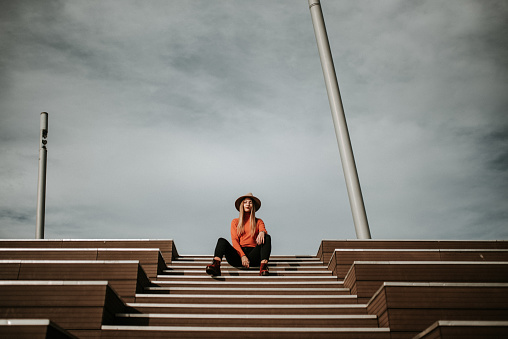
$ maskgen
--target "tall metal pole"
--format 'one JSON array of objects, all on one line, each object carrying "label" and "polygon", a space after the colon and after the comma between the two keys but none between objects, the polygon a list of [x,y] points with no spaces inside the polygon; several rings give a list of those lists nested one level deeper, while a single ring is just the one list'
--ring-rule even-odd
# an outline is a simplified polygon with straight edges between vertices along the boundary
[{"label": "tall metal pole", "polygon": [[46,143],[47,145],[48,123],[48,113],[42,112],[40,116],[40,136],[39,159],[38,185],[37,196],[37,204],[36,227],[36,239],[44,239],[45,211],[46,185],[47,152]]},{"label": "tall metal pole", "polygon": [[333,120],[343,168],[350,203],[357,237],[359,239],[370,239],[371,237],[360,185],[347,126],[334,66],[328,39],[320,2],[319,0],[309,0],[309,5],[319,52]]}]

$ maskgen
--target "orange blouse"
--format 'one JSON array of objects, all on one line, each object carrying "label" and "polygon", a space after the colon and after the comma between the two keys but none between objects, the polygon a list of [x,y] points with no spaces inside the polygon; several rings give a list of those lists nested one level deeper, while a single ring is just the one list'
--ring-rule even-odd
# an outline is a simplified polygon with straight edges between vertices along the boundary
[{"label": "orange blouse", "polygon": [[266,235],[267,233],[264,222],[260,219],[256,218],[256,229],[254,235],[251,235],[250,230],[250,219],[247,213],[243,217],[247,220],[244,220],[244,233],[239,237],[237,233],[237,229],[239,218],[233,219],[231,223],[231,234],[233,246],[241,257],[245,255],[241,247],[257,247],[256,239],[259,233],[260,232],[264,232]]}]

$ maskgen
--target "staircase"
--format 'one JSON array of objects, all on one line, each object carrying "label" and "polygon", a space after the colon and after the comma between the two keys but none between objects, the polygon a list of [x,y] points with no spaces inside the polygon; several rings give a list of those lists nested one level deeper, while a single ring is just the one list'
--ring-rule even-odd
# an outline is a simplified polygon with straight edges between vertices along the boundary
[{"label": "staircase", "polygon": [[259,268],[241,269],[232,267],[223,261],[220,278],[205,274],[205,266],[213,261],[211,256],[179,255],[172,240],[0,240],[0,338],[95,338],[389,338],[394,339],[504,338],[508,338],[508,241],[323,240],[316,256],[270,256],[270,276],[259,276]]},{"label": "staircase", "polygon": [[224,261],[221,267],[222,275],[218,277],[210,277],[205,272],[205,266],[213,261],[211,256],[180,256],[152,281],[153,286],[146,287],[145,292],[136,295],[136,302],[127,304],[131,311],[127,313],[117,314],[117,325],[102,326],[102,338],[133,337],[195,337],[218,338],[230,337],[265,338],[273,337],[286,338],[389,338],[389,328],[378,328],[377,315],[367,315],[366,304],[357,304],[357,299],[316,256],[272,256],[269,264],[270,276],[259,276],[259,268],[239,269],[230,266]]}]

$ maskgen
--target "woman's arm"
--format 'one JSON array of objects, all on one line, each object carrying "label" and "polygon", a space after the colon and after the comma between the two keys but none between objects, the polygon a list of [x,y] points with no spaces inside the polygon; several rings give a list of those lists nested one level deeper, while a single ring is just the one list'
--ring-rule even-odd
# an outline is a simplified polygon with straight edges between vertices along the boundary
[{"label": "woman's arm", "polygon": [[238,219],[233,219],[231,223],[231,233],[232,245],[238,253],[240,257],[244,257],[246,255],[245,254],[242,249],[240,244],[239,237],[237,231]]},{"label": "woman's arm", "polygon": [[247,257],[247,255],[246,257],[245,255],[241,257],[242,262],[242,266],[247,267],[245,268],[249,268],[250,263]]},{"label": "woman's arm", "polygon": [[259,232],[257,238],[256,237],[256,242],[258,245],[264,243],[265,235],[267,232],[264,223],[261,219],[258,219],[257,222],[257,228]]},{"label": "woman's arm", "polygon": [[256,242],[259,246],[259,244],[263,244],[264,242],[264,238],[265,238],[264,236],[265,234],[262,230],[258,235],[256,239]]}]

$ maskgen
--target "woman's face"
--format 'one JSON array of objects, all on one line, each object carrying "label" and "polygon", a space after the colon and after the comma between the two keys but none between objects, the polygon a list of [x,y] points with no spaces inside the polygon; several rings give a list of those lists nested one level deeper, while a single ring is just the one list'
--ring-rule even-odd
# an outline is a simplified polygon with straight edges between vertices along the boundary
[{"label": "woman's face", "polygon": [[253,204],[251,199],[249,198],[245,198],[247,199],[244,199],[242,203],[243,203],[243,208],[245,212],[251,212]]}]

